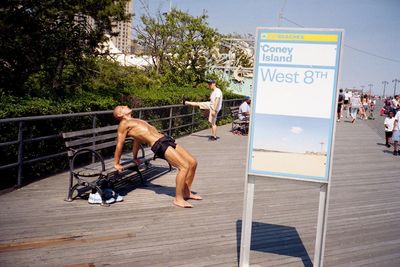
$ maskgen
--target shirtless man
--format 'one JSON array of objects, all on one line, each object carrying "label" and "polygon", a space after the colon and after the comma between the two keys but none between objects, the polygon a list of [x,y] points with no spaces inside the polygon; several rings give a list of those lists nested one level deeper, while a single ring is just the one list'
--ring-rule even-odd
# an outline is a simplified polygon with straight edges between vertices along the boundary
[{"label": "shirtless man", "polygon": [[203,199],[198,195],[192,194],[191,189],[197,165],[196,159],[180,145],[175,144],[175,140],[158,132],[156,128],[152,126],[145,121],[131,117],[132,110],[126,106],[116,106],[113,112],[114,117],[120,121],[117,132],[117,143],[114,158],[114,166],[118,171],[122,171],[123,167],[120,163],[124,142],[127,136],[134,138],[133,149],[133,160],[138,163],[137,155],[140,147],[140,143],[144,143],[150,145],[152,150],[157,157],[167,160],[170,164],[178,169],[178,172],[176,178],[176,194],[173,203],[179,207],[188,208],[194,207],[190,203],[185,200],[190,199],[199,200]]}]

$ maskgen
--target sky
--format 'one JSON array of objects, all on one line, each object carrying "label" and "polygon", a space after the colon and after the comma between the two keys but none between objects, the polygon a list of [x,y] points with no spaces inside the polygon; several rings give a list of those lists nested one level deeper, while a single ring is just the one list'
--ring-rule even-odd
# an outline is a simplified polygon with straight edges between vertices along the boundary
[{"label": "sky", "polygon": [[[385,90],[385,95],[393,95],[395,86],[394,79],[400,80],[400,4],[400,0],[134,0],[134,10],[135,16],[134,23],[138,23],[138,19],[144,12],[143,4],[147,5],[151,15],[158,11],[167,12],[171,6],[186,12],[194,16],[199,16],[206,10],[209,26],[215,29],[222,34],[234,33],[255,35],[256,27],[316,28],[339,29],[344,29],[344,43],[338,88],[364,88],[364,92],[371,89],[374,94],[383,95],[384,88],[383,81],[388,81]],[[396,94],[400,94],[400,81],[396,84]],[[279,19],[282,13],[283,18]]]}]

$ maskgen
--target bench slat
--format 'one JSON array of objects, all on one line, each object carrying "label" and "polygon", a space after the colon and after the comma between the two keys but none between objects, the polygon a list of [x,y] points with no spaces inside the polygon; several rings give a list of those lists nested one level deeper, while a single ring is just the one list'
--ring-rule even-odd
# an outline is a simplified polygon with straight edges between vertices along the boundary
[{"label": "bench slat", "polygon": [[115,131],[118,127],[118,125],[110,125],[112,126],[107,126],[98,128],[90,129],[83,130],[70,132],[62,133],[62,136],[64,139],[69,138],[82,136],[91,134],[95,134],[110,131]]},{"label": "bench slat", "polygon": [[69,141],[67,141],[65,142],[65,146],[68,148],[72,148],[76,146],[79,146],[85,144],[90,144],[94,142],[103,141],[109,139],[114,139],[117,137],[117,133],[115,132],[112,133],[99,135],[98,135],[90,137],[82,138]]},{"label": "bench slat", "polygon": [[[81,148],[88,148],[94,150],[99,150],[105,148],[112,147],[116,145],[116,140],[112,141],[106,142],[100,144],[90,145]],[[69,149],[68,154],[69,157],[73,156],[73,155],[75,151]]]}]

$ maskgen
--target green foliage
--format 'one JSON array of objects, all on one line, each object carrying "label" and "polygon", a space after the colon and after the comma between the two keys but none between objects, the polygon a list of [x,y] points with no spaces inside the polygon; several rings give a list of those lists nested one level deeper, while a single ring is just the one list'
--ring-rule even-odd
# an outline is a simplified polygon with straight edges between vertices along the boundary
[{"label": "green foliage", "polygon": [[[11,94],[17,96],[36,96],[57,98],[82,87],[88,77],[92,75],[95,68],[93,58],[99,53],[98,44],[107,40],[106,34],[115,35],[112,31],[112,22],[129,19],[124,12],[124,6],[130,0],[92,0],[88,1],[68,0],[34,0],[30,1],[20,0],[4,0],[0,7],[0,94]],[[89,21],[90,16],[95,22],[95,28]]]},{"label": "green foliage", "polygon": [[89,93],[81,93],[73,98],[63,101],[58,101],[35,97],[29,97],[21,98],[10,96],[5,96],[1,98],[0,105],[0,119],[5,118],[46,115],[57,114],[80,112],[90,111],[105,110],[111,109],[119,103],[111,97]]},{"label": "green foliage", "polygon": [[208,15],[204,14],[198,17],[194,17],[177,9],[173,9],[168,14],[158,14],[158,17],[141,16],[141,20],[143,25],[136,28],[139,44],[144,47],[146,52],[151,55],[154,65],[153,69],[157,74],[161,74],[163,84],[170,84],[196,86],[205,81],[205,74],[212,59],[211,55],[213,48],[218,41],[219,35],[215,30],[209,27],[206,21]]}]

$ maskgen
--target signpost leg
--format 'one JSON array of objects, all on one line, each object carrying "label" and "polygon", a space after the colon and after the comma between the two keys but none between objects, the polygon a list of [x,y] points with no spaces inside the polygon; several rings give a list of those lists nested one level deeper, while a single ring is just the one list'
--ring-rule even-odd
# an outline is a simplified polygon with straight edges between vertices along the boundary
[{"label": "signpost leg", "polygon": [[249,258],[251,242],[252,218],[253,205],[254,195],[255,177],[249,174],[245,187],[243,216],[242,217],[241,243],[240,250],[240,267],[249,267]]},{"label": "signpost leg", "polygon": [[314,262],[314,266],[318,267],[322,267],[323,265],[323,255],[325,243],[326,229],[326,225],[327,217],[326,219],[327,211],[326,213],[327,197],[327,184],[323,184],[320,188],[319,206],[317,226],[317,230],[315,247]]}]

